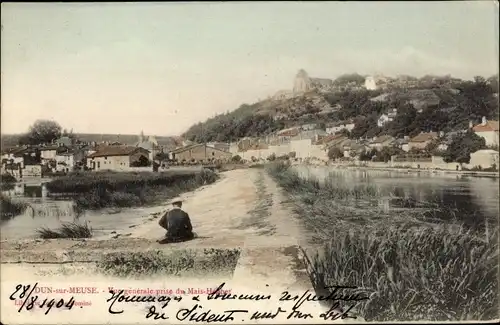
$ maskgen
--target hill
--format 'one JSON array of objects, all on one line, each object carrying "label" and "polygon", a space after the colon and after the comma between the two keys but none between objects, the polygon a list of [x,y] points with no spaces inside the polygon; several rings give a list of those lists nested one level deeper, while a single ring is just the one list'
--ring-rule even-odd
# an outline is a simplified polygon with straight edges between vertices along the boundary
[{"label": "hill", "polygon": [[[261,136],[284,128],[307,123],[316,123],[323,124],[354,119],[356,126],[350,137],[371,137],[384,134],[396,136],[411,135],[430,130],[447,132],[465,128],[470,121],[479,122],[484,115],[488,119],[498,119],[498,74],[488,79],[476,77],[474,81],[461,80],[447,76],[438,78],[426,76],[420,80],[412,77],[404,79],[412,81],[411,86],[403,80],[391,81],[390,87],[373,90],[364,89],[359,87],[335,87],[335,81],[332,86],[312,89],[308,86],[306,92],[294,93],[281,91],[279,95],[253,104],[244,104],[230,113],[221,114],[192,126],[182,136],[191,141],[231,141],[239,138]],[[381,127],[377,127],[377,120],[382,114],[393,110],[397,109],[398,113],[395,119]]]}]

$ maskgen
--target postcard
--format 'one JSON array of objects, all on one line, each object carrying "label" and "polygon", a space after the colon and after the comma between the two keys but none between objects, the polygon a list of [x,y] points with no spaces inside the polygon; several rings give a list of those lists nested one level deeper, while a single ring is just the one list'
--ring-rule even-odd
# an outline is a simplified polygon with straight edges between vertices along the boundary
[{"label": "postcard", "polygon": [[498,322],[499,222],[499,93],[498,1],[398,2],[223,2],[29,3],[1,2],[1,137],[0,302],[2,324],[177,324],[187,323],[274,324],[441,322]]}]

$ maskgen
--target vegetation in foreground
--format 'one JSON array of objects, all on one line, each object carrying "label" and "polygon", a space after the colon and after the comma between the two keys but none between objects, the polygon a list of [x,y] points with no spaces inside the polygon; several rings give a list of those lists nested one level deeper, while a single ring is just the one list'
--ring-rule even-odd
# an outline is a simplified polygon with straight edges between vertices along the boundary
[{"label": "vegetation in foreground", "polygon": [[12,218],[23,213],[27,207],[27,204],[19,202],[13,202],[11,198],[3,194],[0,194],[0,202],[1,220],[7,220]]},{"label": "vegetation in foreground", "polygon": [[42,228],[37,230],[38,237],[44,239],[59,239],[66,238],[64,239],[77,238],[93,238],[93,229],[86,223],[83,224],[75,222],[71,222],[69,223],[64,223],[60,228],[56,230],[52,230],[48,228]]},{"label": "vegetation in foreground", "polygon": [[[310,276],[318,291],[326,286],[341,285],[355,286],[370,295],[370,299],[360,303],[353,309],[368,321],[409,321],[490,320],[498,317],[498,229],[468,230],[460,226],[428,224],[413,218],[410,213],[398,211],[390,220],[378,216],[378,211],[371,209],[361,218],[344,208],[341,202],[350,199],[367,199],[379,195],[367,185],[350,192],[340,186],[336,189],[333,182],[326,182],[326,186],[315,180],[305,180],[281,163],[268,168],[269,172],[290,195],[299,200],[296,211],[305,223],[313,224],[318,218],[320,224],[313,225],[316,231],[321,231],[328,239],[322,250],[308,256]],[[329,205],[313,204],[329,197],[334,204]]]},{"label": "vegetation in foreground", "polygon": [[1,182],[2,184],[11,183],[16,183],[17,181],[15,177],[13,175],[9,174],[2,174],[0,177]]},{"label": "vegetation in foreground", "polygon": [[97,209],[109,207],[126,207],[141,206],[174,197],[184,192],[191,191],[201,186],[215,182],[219,177],[216,173],[210,170],[205,169],[197,172],[164,172],[160,173],[146,172],[133,172],[129,173],[111,172],[79,172],[57,178],[47,184],[47,189],[52,193],[75,195],[75,201],[79,209]]},{"label": "vegetation in foreground", "polygon": [[106,254],[98,264],[98,269],[107,274],[123,277],[131,277],[135,278],[156,275],[169,275],[180,276],[188,274],[191,275],[197,274],[207,276],[207,274],[222,275],[228,275],[232,274],[239,258],[241,252],[237,249],[204,249],[203,251],[183,250],[157,251],[135,252],[115,252]]}]

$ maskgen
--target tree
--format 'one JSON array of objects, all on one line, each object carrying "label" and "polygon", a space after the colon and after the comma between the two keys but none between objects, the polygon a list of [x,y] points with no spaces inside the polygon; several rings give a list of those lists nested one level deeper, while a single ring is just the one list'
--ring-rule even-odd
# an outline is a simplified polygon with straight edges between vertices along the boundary
[{"label": "tree", "polygon": [[377,153],[377,151],[376,149],[372,149],[367,151],[365,150],[360,153],[359,160],[362,161],[371,161],[373,157],[375,157]]},{"label": "tree", "polygon": [[242,160],[241,156],[237,155],[233,156],[231,159],[233,162],[240,163]]},{"label": "tree", "polygon": [[53,140],[57,139],[61,136],[62,132],[62,128],[57,122],[49,120],[37,120],[29,129],[28,133],[24,134],[19,140],[19,144],[23,145],[27,144],[34,145],[51,143]]},{"label": "tree", "polygon": [[151,166],[151,164],[149,160],[146,156],[142,155],[141,155],[138,160],[131,163],[130,166],[133,167],[146,167]]},{"label": "tree", "polygon": [[344,157],[344,155],[342,151],[339,148],[335,147],[331,147],[328,152],[328,158],[331,160],[335,160],[335,159]]},{"label": "tree", "polygon": [[448,147],[443,154],[443,158],[445,162],[450,163],[448,162],[469,163],[470,161],[470,154],[486,147],[485,139],[481,137],[470,131],[466,133],[457,135],[453,138],[451,143]]}]

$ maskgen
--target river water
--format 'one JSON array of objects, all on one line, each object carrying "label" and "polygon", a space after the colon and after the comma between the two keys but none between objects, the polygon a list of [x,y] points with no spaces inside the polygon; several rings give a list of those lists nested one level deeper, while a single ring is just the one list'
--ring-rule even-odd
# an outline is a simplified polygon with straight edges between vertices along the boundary
[{"label": "river water", "polygon": [[165,207],[155,207],[116,209],[110,209],[99,211],[87,211],[82,214],[77,216],[73,210],[73,202],[69,199],[54,199],[47,190],[45,184],[40,183],[22,184],[18,183],[12,188],[8,190],[3,190],[2,193],[12,198],[13,201],[26,202],[30,207],[22,214],[0,223],[0,236],[1,240],[31,238],[36,237],[36,230],[43,227],[53,229],[60,227],[62,223],[77,221],[83,223],[87,221],[94,230],[94,237],[98,238],[110,236],[114,232],[125,234],[130,227],[144,221],[146,217],[153,213],[162,211]]},{"label": "river water", "polygon": [[[422,202],[431,204],[448,212],[440,214],[443,221],[454,220],[472,226],[480,224],[487,220],[493,224],[498,224],[499,210],[499,178],[479,177],[462,175],[418,173],[408,173],[397,171],[390,171],[339,169],[327,166],[294,166],[303,178],[315,177],[321,181],[328,177],[348,188],[363,184],[370,185],[378,190],[383,197],[377,203],[384,205],[389,209],[394,208],[402,208],[401,203],[405,202],[408,208],[408,202]],[[400,199],[392,199],[396,197]]]}]

